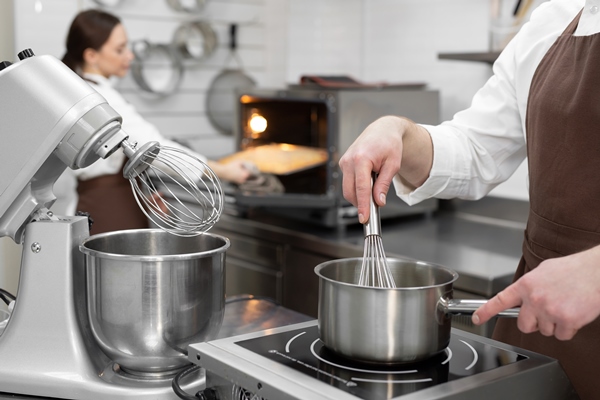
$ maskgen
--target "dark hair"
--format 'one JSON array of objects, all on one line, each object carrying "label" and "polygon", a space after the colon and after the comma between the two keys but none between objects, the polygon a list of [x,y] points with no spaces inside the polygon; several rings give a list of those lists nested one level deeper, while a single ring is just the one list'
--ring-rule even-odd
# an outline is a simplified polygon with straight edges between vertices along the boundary
[{"label": "dark hair", "polygon": [[90,9],[79,13],[74,19],[70,27],[66,41],[66,52],[62,60],[67,66],[80,75],[84,63],[83,54],[86,49],[91,48],[98,51],[106,42],[110,36],[114,28],[121,23],[119,18],[109,13],[100,10]]}]

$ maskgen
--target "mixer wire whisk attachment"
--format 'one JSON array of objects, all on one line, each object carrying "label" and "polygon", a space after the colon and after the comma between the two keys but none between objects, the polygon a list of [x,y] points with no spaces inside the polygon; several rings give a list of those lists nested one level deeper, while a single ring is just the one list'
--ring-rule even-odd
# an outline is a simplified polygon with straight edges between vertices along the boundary
[{"label": "mixer wire whisk attachment", "polygon": [[[396,284],[385,254],[381,234],[381,226],[379,208],[374,201],[373,196],[371,196],[370,203],[370,214],[368,222],[364,225],[365,241],[362,262],[358,284],[362,286],[389,288],[395,288]],[[373,183],[376,178],[374,173],[371,182],[371,188],[373,187]]]},{"label": "mixer wire whisk attachment", "polygon": [[207,231],[219,220],[223,209],[224,201],[223,191],[219,180],[215,173],[204,161],[181,149],[163,146],[156,142],[150,142],[138,148],[125,141],[121,145],[129,159],[123,170],[123,176],[130,181],[134,196],[140,208],[149,219],[160,228],[172,234],[184,237],[195,236]]}]

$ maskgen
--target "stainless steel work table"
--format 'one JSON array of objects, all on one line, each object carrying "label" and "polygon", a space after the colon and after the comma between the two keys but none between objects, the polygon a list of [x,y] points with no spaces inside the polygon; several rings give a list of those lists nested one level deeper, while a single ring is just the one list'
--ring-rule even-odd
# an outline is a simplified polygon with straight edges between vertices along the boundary
[{"label": "stainless steel work table", "polygon": [[[384,247],[388,256],[406,257],[441,264],[457,271],[461,275],[454,288],[487,297],[492,296],[510,283],[520,258],[523,236],[528,209],[528,202],[496,198],[486,198],[476,202],[458,201],[442,203],[440,210],[427,214],[382,220],[382,235]],[[337,230],[304,223],[259,211],[242,218],[224,214],[216,226],[216,232],[231,232],[260,240],[283,243],[331,258],[340,258],[362,256],[364,237],[362,225],[354,223]]]}]

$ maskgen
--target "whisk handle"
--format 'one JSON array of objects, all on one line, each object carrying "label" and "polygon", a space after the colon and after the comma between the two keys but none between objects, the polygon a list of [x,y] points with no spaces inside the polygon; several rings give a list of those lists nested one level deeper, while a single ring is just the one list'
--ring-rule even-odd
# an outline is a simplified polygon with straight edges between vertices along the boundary
[{"label": "whisk handle", "polygon": [[372,191],[375,178],[376,180],[376,175],[373,171],[371,179],[371,193],[370,202],[369,219],[365,225],[364,223],[364,235],[367,236],[372,235],[376,235],[381,236],[381,226],[379,208],[375,202],[373,196]]}]

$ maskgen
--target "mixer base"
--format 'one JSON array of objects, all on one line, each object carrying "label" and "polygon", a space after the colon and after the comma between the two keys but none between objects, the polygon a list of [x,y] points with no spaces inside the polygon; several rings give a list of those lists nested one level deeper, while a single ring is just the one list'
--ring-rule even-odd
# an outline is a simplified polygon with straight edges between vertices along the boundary
[{"label": "mixer base", "polygon": [[[59,220],[34,222],[27,225],[25,236],[18,294],[14,310],[0,340],[0,393],[10,394],[11,398],[20,395],[48,398],[98,400],[160,399],[171,400],[179,399],[171,387],[171,379],[164,377],[160,379],[134,378],[118,372],[111,361],[97,347],[92,337],[86,313],[85,284],[85,273],[82,254],[77,248],[89,234],[87,217],[59,217]],[[197,374],[186,379],[181,387],[189,393],[195,393],[205,387],[206,380],[204,370],[200,370]]]}]

